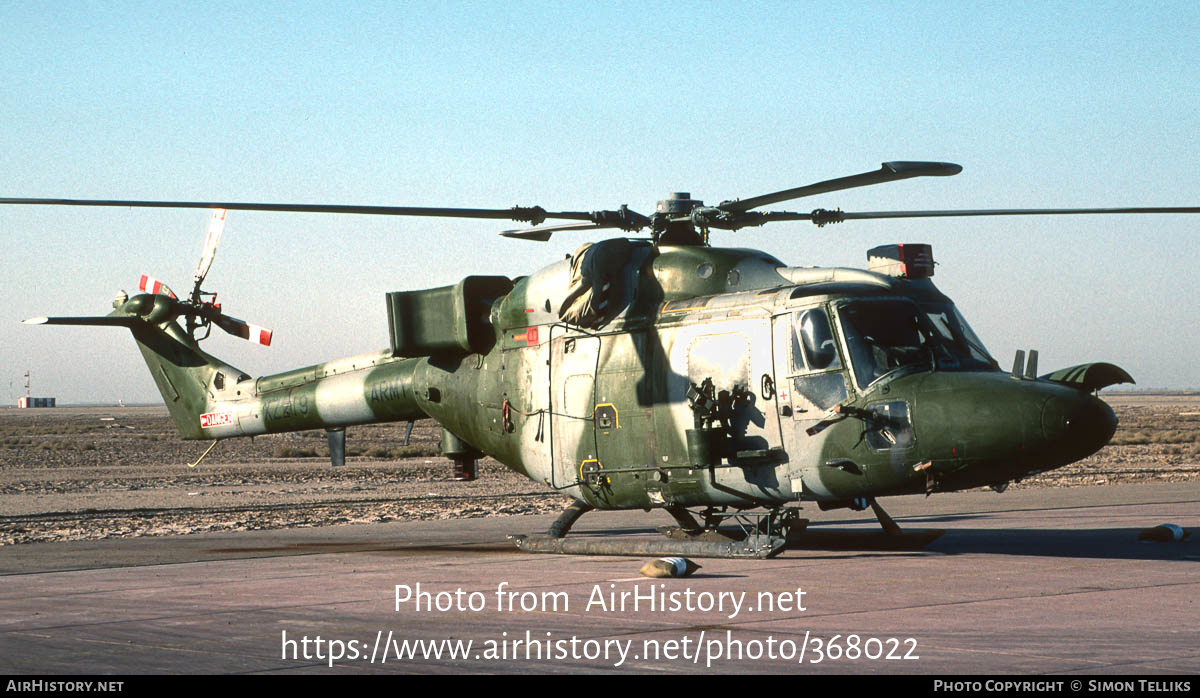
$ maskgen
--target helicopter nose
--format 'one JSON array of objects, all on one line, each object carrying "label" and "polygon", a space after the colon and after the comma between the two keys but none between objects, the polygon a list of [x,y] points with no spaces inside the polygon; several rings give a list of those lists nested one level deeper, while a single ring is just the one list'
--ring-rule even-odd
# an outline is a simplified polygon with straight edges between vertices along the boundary
[{"label": "helicopter nose", "polygon": [[1070,452],[1072,460],[1083,458],[1093,454],[1109,442],[1116,430],[1117,418],[1107,403],[1089,394],[1080,393],[1076,395],[1053,396],[1044,404],[1042,418],[1043,432],[1048,442]]}]

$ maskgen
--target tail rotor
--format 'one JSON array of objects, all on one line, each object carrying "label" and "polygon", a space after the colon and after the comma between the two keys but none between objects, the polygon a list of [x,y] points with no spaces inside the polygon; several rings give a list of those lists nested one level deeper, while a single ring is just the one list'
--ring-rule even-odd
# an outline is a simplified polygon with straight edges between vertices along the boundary
[{"label": "tail rotor", "polygon": [[144,273],[140,278],[138,288],[146,293],[165,296],[172,300],[175,314],[185,317],[188,335],[197,342],[207,339],[214,324],[229,334],[263,346],[270,346],[273,333],[267,328],[224,314],[216,292],[206,292],[202,290],[202,285],[211,267],[225,226],[226,209],[214,209],[208,227],[202,255],[193,276],[194,286],[187,300],[181,300],[166,284]]}]

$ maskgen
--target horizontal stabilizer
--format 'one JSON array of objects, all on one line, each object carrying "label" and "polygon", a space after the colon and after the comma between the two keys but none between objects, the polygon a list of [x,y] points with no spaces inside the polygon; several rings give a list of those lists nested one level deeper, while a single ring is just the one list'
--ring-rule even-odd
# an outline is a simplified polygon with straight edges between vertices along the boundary
[{"label": "horizontal stabilizer", "polygon": [[42,317],[26,319],[23,324],[45,324],[110,326],[131,327],[141,321],[135,317],[89,316],[79,316],[75,317]]}]

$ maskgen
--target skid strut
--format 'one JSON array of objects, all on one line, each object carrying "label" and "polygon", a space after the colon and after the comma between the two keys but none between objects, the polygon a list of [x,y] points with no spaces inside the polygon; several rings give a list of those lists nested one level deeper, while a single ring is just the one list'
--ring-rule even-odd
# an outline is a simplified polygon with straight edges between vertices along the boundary
[{"label": "skid strut", "polygon": [[687,510],[682,507],[672,506],[665,509],[675,520],[679,526],[679,529],[687,534],[692,535],[702,533],[704,529]]},{"label": "skid strut", "polygon": [[902,533],[902,530],[873,497],[870,501],[870,506],[884,531],[888,535],[898,535]]},{"label": "skid strut", "polygon": [[552,524],[549,528],[547,535],[551,538],[560,539],[565,537],[567,533],[576,521],[584,514],[594,509],[594,506],[587,503],[579,499],[575,499],[560,515]]},{"label": "skid strut", "polygon": [[[803,527],[806,521],[798,518],[798,509],[774,509],[757,512],[714,513],[710,510],[704,513],[705,526],[701,526],[689,511],[681,507],[670,507],[666,509],[679,525],[671,528],[667,539],[637,536],[621,537],[566,537],[566,533],[582,515],[593,509],[592,505],[577,499],[560,514],[544,536],[513,535],[509,537],[521,551],[536,553],[625,556],[634,555],[674,555],[716,558],[770,558],[779,554],[788,543],[788,533]],[[723,522],[736,524],[730,535],[717,535],[717,529]]]}]

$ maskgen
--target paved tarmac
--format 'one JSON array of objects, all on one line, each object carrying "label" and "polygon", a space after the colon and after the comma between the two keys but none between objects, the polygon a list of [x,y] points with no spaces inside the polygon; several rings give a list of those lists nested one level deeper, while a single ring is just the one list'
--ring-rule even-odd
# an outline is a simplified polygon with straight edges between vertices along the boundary
[{"label": "paved tarmac", "polygon": [[[1183,483],[901,497],[882,502],[909,536],[886,540],[868,513],[804,511],[813,518],[809,545],[769,560],[697,559],[704,568],[688,579],[650,580],[637,573],[648,557],[583,557],[516,553],[505,535],[542,532],[554,517],[509,517],[0,547],[0,672],[49,676],[77,673],[435,673],[672,672],[1008,674],[1200,674],[1200,533],[1178,543],[1138,542],[1139,531],[1167,521],[1200,532],[1200,493],[1194,483]],[[599,513],[586,515],[572,533],[644,536],[669,520],[662,512]],[[420,584],[421,606],[410,597]]]}]

